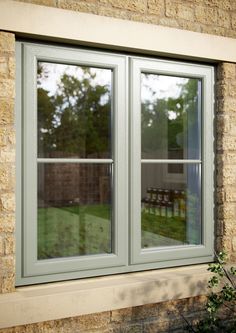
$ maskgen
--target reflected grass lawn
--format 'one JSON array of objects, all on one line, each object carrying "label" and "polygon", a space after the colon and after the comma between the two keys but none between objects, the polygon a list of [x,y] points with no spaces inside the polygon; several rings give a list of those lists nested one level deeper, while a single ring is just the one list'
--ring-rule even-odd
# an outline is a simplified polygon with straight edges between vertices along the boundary
[{"label": "reflected grass lawn", "polygon": [[45,259],[76,256],[81,255],[88,255],[106,253],[111,253],[111,232],[110,205],[89,205],[83,206],[74,206],[58,208],[59,207],[38,208],[38,259]]},{"label": "reflected grass lawn", "polygon": [[[175,217],[169,218],[158,216],[148,213],[142,212],[142,248],[148,247],[163,246],[174,245],[179,243],[186,244],[186,221],[179,217]],[[157,235],[163,237],[154,237]]]},{"label": "reflected grass lawn", "polygon": [[[112,233],[111,212],[110,205],[80,205],[57,208],[59,207],[38,208],[38,259],[45,259],[76,256],[81,255],[89,255],[105,253],[112,253]],[[163,246],[174,245],[173,240],[182,243],[186,243],[186,222],[179,218],[170,218],[158,217],[154,215],[146,213],[142,213],[142,247]],[[160,236],[164,237],[161,244]]]}]

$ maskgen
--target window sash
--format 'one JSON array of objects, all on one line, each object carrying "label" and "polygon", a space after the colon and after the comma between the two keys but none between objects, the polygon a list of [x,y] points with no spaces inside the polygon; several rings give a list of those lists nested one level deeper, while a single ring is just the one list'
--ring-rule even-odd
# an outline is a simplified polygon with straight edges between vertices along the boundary
[{"label": "window sash", "polygon": [[[22,161],[24,170],[23,187],[24,188],[23,209],[22,234],[24,241],[22,245],[23,251],[23,259],[22,263],[24,276],[33,276],[43,274],[51,274],[56,273],[71,272],[79,270],[84,271],[91,269],[97,269],[106,267],[121,266],[126,264],[126,248],[127,240],[125,240],[127,233],[127,200],[125,200],[127,192],[126,158],[127,154],[124,147],[127,147],[126,118],[127,116],[125,99],[126,87],[124,83],[125,77],[126,60],[124,56],[116,55],[112,55],[90,51],[77,50],[37,45],[33,45],[25,43],[23,46],[23,75],[26,85],[24,88],[24,110],[22,127],[23,139],[22,143],[24,148]],[[114,116],[113,141],[114,139],[113,155],[114,159],[51,159],[37,158],[37,63],[39,60],[82,65],[112,69],[114,73],[114,101],[113,106],[114,112]],[[114,169],[113,220],[113,224],[114,236],[113,234],[114,253],[110,254],[87,255],[75,257],[62,258],[41,260],[37,260],[37,163],[105,163],[113,165]]]},{"label": "window sash", "polygon": [[[131,83],[131,106],[130,127],[131,137],[130,148],[131,146],[130,181],[131,211],[131,264],[140,264],[150,262],[158,262],[169,261],[174,259],[178,260],[186,258],[193,259],[197,257],[207,257],[213,253],[213,180],[214,170],[212,161],[214,160],[213,147],[213,83],[214,73],[212,68],[207,66],[152,59],[145,59],[137,57],[133,57],[130,61],[132,82]],[[192,78],[198,78],[202,80],[202,129],[202,160],[197,160],[145,159],[141,159],[141,73],[146,73],[159,74]],[[200,164],[202,171],[202,240],[202,245],[188,245],[170,246],[141,249],[141,165],[146,163],[157,164],[169,163]]]}]

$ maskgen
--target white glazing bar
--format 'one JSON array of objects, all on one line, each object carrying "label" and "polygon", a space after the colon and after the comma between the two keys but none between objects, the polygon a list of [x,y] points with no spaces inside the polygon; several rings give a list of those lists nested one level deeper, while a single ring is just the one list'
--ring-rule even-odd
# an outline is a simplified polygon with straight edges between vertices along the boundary
[{"label": "white glazing bar", "polygon": [[177,159],[143,159],[142,158],[141,163],[151,163],[160,164],[164,163],[171,164],[201,164],[202,162],[203,161],[196,159],[198,160],[190,159],[192,160],[181,159],[183,160]]},{"label": "white glazing bar", "polygon": [[113,162],[113,160],[111,159],[88,159],[70,158],[38,158],[37,161],[39,163],[79,163],[92,164],[94,163],[99,164],[108,163],[112,164]]}]

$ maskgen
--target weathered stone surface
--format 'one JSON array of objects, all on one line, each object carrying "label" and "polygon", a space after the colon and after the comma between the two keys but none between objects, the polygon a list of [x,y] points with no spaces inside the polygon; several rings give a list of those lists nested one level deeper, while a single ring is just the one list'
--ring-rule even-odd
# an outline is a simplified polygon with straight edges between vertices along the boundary
[{"label": "weathered stone surface", "polygon": [[7,212],[14,212],[15,208],[15,194],[13,193],[4,193],[0,194],[0,211]]},{"label": "weathered stone surface", "polygon": [[163,0],[147,0],[147,10],[148,14],[153,14],[159,16],[164,16],[165,5],[165,1]]},{"label": "weathered stone surface", "polygon": [[98,7],[97,5],[93,3],[80,1],[74,0],[60,0],[59,3],[59,8],[72,10],[75,11],[86,12],[96,14],[98,14]]},{"label": "weathered stone surface", "polygon": [[15,50],[15,39],[14,34],[3,32],[0,31],[0,52],[5,54],[5,52],[14,52]]},{"label": "weathered stone surface", "polygon": [[13,99],[9,98],[0,98],[0,125],[4,125],[11,124],[14,122],[14,104]]},{"label": "weathered stone surface", "polygon": [[204,24],[211,25],[216,25],[217,21],[218,14],[216,8],[214,8],[203,6],[196,6],[195,9],[195,16],[197,21]]},{"label": "weathered stone surface", "polygon": [[28,3],[34,4],[38,5],[49,6],[55,7],[57,4],[57,0],[16,0],[18,1]]}]

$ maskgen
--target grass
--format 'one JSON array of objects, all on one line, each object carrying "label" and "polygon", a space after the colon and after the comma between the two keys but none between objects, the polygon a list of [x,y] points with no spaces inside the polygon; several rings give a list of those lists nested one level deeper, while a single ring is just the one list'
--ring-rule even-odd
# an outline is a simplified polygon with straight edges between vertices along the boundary
[{"label": "grass", "polygon": [[110,209],[108,205],[89,205],[85,206],[75,206],[59,208],[53,207],[38,209],[38,259],[44,259],[84,255],[88,255],[106,253],[111,253],[111,232]]},{"label": "grass", "polygon": [[[41,208],[38,209],[38,259],[44,259],[75,256],[82,255],[89,255],[105,253],[112,253],[112,226],[110,205],[81,205],[58,208],[57,207]],[[156,216],[152,214],[142,212],[142,248],[151,247],[186,244],[187,233],[185,220],[177,217],[171,218],[167,218]]]}]

